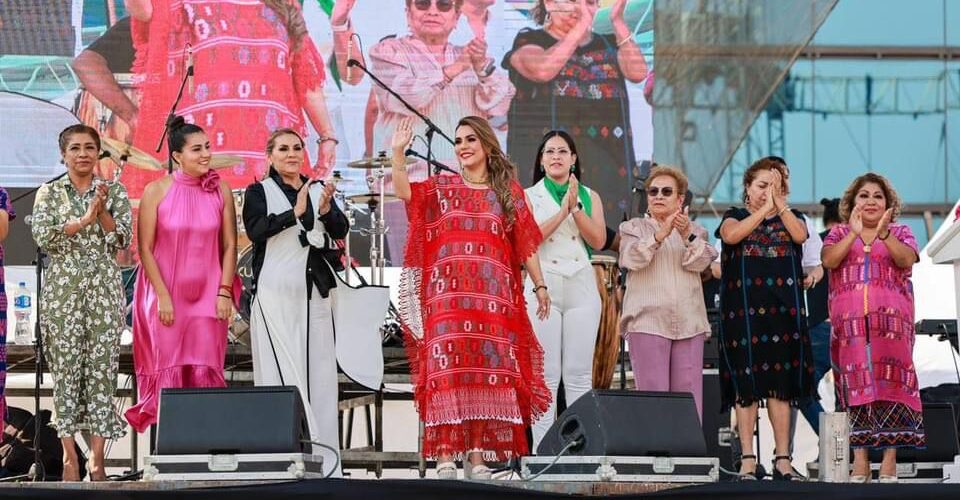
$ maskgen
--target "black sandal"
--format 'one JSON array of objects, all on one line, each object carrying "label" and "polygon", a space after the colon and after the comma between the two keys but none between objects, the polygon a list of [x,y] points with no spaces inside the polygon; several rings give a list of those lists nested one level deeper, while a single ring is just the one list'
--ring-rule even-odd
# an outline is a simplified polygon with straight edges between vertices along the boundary
[{"label": "black sandal", "polygon": [[[799,473],[792,465],[792,456],[787,455],[787,456],[780,455],[774,457],[772,476],[773,480],[780,481],[806,481],[806,477]],[[776,467],[776,463],[781,460],[786,460],[791,463],[791,472],[785,473],[781,473]]]},{"label": "black sandal", "polygon": [[[739,473],[737,477],[739,481],[754,481],[762,479],[764,474],[757,463],[755,470],[751,473]],[[753,454],[749,454],[745,455],[741,455],[738,467],[744,459],[753,459],[756,463],[757,457]]]}]

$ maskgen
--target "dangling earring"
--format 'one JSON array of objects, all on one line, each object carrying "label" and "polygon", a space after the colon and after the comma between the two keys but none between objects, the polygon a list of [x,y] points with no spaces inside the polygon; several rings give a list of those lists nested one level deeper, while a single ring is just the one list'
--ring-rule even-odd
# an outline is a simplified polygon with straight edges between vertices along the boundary
[{"label": "dangling earring", "polygon": [[544,18],[544,24],[549,24],[551,21],[551,14],[548,10],[545,15]]}]

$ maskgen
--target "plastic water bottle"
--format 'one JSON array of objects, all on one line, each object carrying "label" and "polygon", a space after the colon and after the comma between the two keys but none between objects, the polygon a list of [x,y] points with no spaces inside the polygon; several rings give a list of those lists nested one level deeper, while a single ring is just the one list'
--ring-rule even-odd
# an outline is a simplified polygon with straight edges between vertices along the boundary
[{"label": "plastic water bottle", "polygon": [[31,343],[33,339],[31,328],[32,302],[30,292],[25,282],[20,282],[15,294],[14,301],[14,308],[16,321],[14,341],[17,344],[27,345]]}]

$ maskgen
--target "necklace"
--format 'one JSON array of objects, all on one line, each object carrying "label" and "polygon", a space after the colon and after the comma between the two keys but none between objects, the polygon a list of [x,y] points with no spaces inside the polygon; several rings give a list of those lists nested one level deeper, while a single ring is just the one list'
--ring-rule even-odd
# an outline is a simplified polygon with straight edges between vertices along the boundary
[{"label": "necklace", "polygon": [[466,175],[464,170],[461,170],[460,173],[461,177],[466,181],[473,184],[486,184],[488,181],[488,176],[484,176],[483,178],[479,180],[475,180],[470,178]]}]

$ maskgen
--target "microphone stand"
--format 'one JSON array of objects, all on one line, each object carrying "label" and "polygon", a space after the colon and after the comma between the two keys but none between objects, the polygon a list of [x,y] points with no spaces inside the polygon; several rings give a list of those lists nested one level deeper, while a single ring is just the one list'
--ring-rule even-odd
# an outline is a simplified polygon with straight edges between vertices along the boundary
[{"label": "microphone stand", "polygon": [[44,349],[41,329],[42,299],[42,283],[45,254],[39,245],[36,251],[36,278],[37,316],[34,331],[35,337],[34,342],[35,360],[34,425],[34,464],[29,468],[28,477],[33,481],[44,481],[46,475],[43,463],[39,437],[43,426],[41,418],[41,401],[40,394],[43,378]]},{"label": "microphone stand", "polygon": [[408,149],[405,151],[405,155],[415,157],[425,161],[434,167],[435,176],[442,171],[446,171],[459,176],[459,173],[446,165],[435,160],[429,158],[429,152],[427,157],[422,155],[416,151],[412,149]]},{"label": "microphone stand", "polygon": [[438,134],[453,146],[455,142],[447,135],[432,121],[426,116],[419,111],[366,68],[365,66],[355,59],[350,59],[346,62],[348,67],[357,67],[367,75],[378,85],[389,93],[408,109],[412,113],[423,121],[427,126],[427,130],[425,134],[428,150],[426,159],[418,154],[416,156],[427,161],[434,167],[431,175],[439,175],[440,172],[445,169],[453,173],[457,173],[447,167],[432,160],[433,156],[432,149],[432,143],[434,134]]},{"label": "microphone stand", "polygon": [[10,201],[11,204],[15,203],[20,200],[38,191],[40,186],[51,183],[63,177],[68,174],[68,171],[64,171],[63,173],[59,174],[52,178],[35,187],[28,190]]},{"label": "microphone stand", "polygon": [[[172,123],[176,117],[176,110],[182,98],[184,89],[190,77],[194,76],[194,68],[192,64],[188,66],[188,67],[180,83],[177,95],[166,120],[164,129],[156,147],[155,150],[158,154],[162,149],[163,145]],[[168,174],[171,174],[173,169],[173,163],[172,156],[168,153]]]}]

